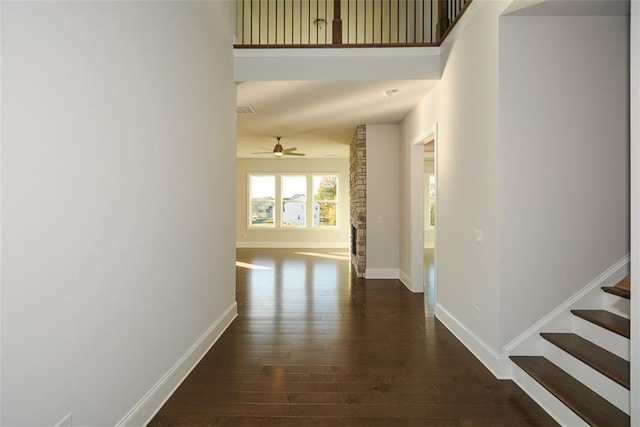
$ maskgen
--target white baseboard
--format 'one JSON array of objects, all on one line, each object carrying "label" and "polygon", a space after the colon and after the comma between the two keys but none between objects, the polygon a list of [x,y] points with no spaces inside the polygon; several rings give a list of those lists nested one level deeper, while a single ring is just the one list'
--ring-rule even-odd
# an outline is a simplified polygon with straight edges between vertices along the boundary
[{"label": "white baseboard", "polygon": [[410,276],[403,271],[401,269],[399,272],[399,279],[405,286],[409,290],[412,292],[416,292],[413,289],[413,283]]},{"label": "white baseboard", "polygon": [[116,425],[117,427],[132,426],[146,426],[152,418],[209,350],[236,317],[237,313],[237,303],[234,302],[208,329],[187,351],[159,380],[146,394]]},{"label": "white baseboard", "polygon": [[424,286],[418,286],[414,287],[414,284],[410,276],[403,271],[401,269],[399,272],[399,280],[404,284],[407,289],[413,293],[424,293]]},{"label": "white baseboard", "polygon": [[349,242],[339,241],[341,242],[268,242],[236,242],[236,248],[278,248],[289,249],[293,248],[306,249],[349,249],[350,247]]},{"label": "white baseboard", "polygon": [[444,324],[468,350],[472,352],[477,359],[486,366],[497,379],[511,379],[510,360],[503,354],[499,354],[496,352],[478,336],[439,304],[436,304],[436,318]]},{"label": "white baseboard", "polygon": [[367,268],[365,272],[365,279],[399,279],[399,269],[375,269]]}]

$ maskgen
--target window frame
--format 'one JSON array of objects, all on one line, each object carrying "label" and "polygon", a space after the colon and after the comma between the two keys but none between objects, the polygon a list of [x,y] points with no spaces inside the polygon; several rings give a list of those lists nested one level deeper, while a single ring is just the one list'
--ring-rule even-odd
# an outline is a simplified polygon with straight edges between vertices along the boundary
[{"label": "window frame", "polygon": [[[246,207],[247,217],[246,226],[247,231],[267,231],[271,230],[302,231],[318,231],[339,230],[344,220],[340,211],[340,184],[342,177],[340,172],[296,172],[294,171],[288,172],[254,171],[256,172],[247,172],[247,194],[246,198],[247,208]],[[287,176],[300,176],[306,178],[305,222],[305,226],[284,226],[282,222],[283,220],[283,214],[284,202],[282,194],[282,178]],[[313,191],[313,178],[317,176],[335,176],[337,181],[336,186],[336,198],[335,202],[336,210],[336,225],[322,225],[314,226],[313,221],[314,205],[315,201]],[[274,176],[275,182],[274,219],[273,225],[252,224],[252,178],[256,176]]]},{"label": "window frame", "polygon": [[335,177],[336,181],[335,200],[329,200],[321,201],[318,203],[334,203],[336,212],[336,225],[324,225],[320,224],[316,225],[313,220],[313,211],[312,214],[311,228],[316,229],[322,230],[335,229],[339,228],[340,222],[339,208],[340,206],[340,178],[339,174],[333,173],[311,173],[311,208],[314,209],[316,201],[315,197],[314,188],[314,178],[318,177],[319,178],[330,176]]},{"label": "window frame", "polygon": [[[308,174],[298,173],[282,173],[279,180],[280,186],[280,194],[281,196],[278,202],[280,217],[279,226],[283,229],[305,229],[309,228],[308,214],[309,210],[309,195],[308,197],[309,183]],[[298,178],[300,177],[304,178],[305,193],[304,196],[305,198],[303,206],[303,215],[304,225],[285,225],[284,217],[285,215],[285,199],[283,190],[284,186],[284,182],[286,178]],[[292,202],[294,203],[303,204],[299,202]]]}]

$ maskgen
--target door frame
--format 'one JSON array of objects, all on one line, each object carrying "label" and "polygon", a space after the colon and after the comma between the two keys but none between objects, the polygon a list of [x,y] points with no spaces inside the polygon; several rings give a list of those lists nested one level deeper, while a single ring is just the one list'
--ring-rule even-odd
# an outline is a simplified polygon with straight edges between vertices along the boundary
[{"label": "door frame", "polygon": [[[436,180],[436,201],[438,196],[438,125],[436,121],[428,130],[411,141],[410,186],[410,236],[411,280],[413,292],[425,292],[424,273],[424,206],[425,202],[424,181],[424,145],[433,138],[434,142],[434,165]],[[436,221],[434,232],[434,272],[435,281],[434,288],[437,294],[438,261],[437,257],[438,247],[438,221]],[[436,219],[438,216],[438,203],[436,203]]]}]

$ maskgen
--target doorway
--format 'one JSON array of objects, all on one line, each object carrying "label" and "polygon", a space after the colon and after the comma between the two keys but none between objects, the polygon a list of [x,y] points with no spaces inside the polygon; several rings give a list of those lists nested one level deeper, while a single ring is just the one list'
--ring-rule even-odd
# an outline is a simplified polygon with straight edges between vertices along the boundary
[{"label": "doorway", "polygon": [[437,191],[438,161],[437,154],[438,150],[437,123],[434,123],[430,130],[415,138],[412,142],[411,160],[410,213],[411,231],[410,235],[411,275],[412,291],[417,292],[424,292],[425,304],[425,309],[429,315],[434,312],[437,298],[437,249],[438,245],[437,236]]},{"label": "doorway", "polygon": [[436,276],[435,272],[436,268],[435,258],[436,212],[437,187],[436,182],[435,141],[435,137],[431,136],[424,145],[424,164],[423,195],[423,230],[424,242],[423,246],[424,252],[424,276],[425,308],[428,313],[433,313],[435,309],[435,284]]}]

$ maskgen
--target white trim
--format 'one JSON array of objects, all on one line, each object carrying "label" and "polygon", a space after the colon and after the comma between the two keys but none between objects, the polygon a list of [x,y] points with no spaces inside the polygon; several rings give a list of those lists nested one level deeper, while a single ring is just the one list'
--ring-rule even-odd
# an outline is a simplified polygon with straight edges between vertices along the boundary
[{"label": "white trim", "polygon": [[237,304],[235,300],[228,308],[186,352],[159,380],[143,397],[116,425],[117,427],[124,426],[138,426],[147,425],[152,418],[159,410],[219,338],[237,316]]},{"label": "white trim", "polygon": [[310,241],[302,242],[284,242],[280,241],[276,242],[264,242],[247,241],[243,242],[236,242],[236,248],[275,248],[296,249],[300,248],[307,249],[349,249],[350,246],[349,242],[342,241],[338,242],[314,242]]},{"label": "white trim", "polygon": [[366,268],[365,273],[365,279],[399,279],[399,269],[378,269]]},{"label": "white trim", "polygon": [[415,145],[425,145],[425,141],[429,136],[434,135],[437,139],[437,122],[436,122],[426,131],[422,133],[418,136],[413,138],[410,143],[412,146]]},{"label": "white trim", "polygon": [[496,352],[478,336],[439,304],[436,304],[436,310],[435,315],[464,346],[482,363],[498,379],[511,379],[511,363],[507,357],[503,354],[499,354]]},{"label": "white trim", "polygon": [[412,292],[417,293],[417,291],[413,289],[413,284],[411,280],[411,278],[408,274],[401,270],[399,272],[399,280],[404,284],[406,288]]},{"label": "white trim", "polygon": [[391,47],[383,48],[342,48],[338,49],[332,48],[294,48],[272,49],[254,49],[250,48],[234,49],[234,58],[277,58],[281,57],[304,58],[308,58],[349,57],[347,58],[360,57],[388,57],[390,58],[424,56],[439,56],[441,51],[439,47]]},{"label": "white trim", "polygon": [[592,291],[602,286],[614,284],[628,274],[628,268],[630,260],[629,254],[627,254],[604,272],[599,275],[579,291],[568,299],[563,303],[530,327],[504,347],[503,353],[508,355],[513,354],[515,349],[526,341],[530,339],[538,340],[539,333],[548,325],[553,321],[565,314],[571,309],[576,307],[576,303],[584,298]]},{"label": "white trim", "polygon": [[73,423],[72,417],[72,413],[70,412],[53,427],[72,427]]}]

